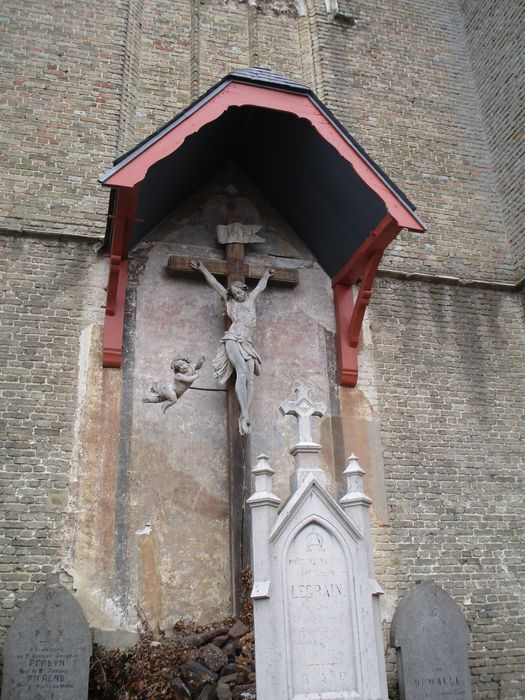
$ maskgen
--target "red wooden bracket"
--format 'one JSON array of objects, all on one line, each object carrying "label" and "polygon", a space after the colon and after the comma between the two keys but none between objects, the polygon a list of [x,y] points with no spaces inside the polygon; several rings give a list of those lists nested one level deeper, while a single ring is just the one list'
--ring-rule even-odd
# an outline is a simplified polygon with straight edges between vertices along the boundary
[{"label": "red wooden bracket", "polygon": [[342,284],[337,284],[333,289],[337,332],[336,337],[339,377],[338,381],[340,385],[348,387],[355,387],[358,377],[358,353],[356,348],[350,345],[348,331],[354,309],[353,292],[352,287]]},{"label": "red wooden bracket", "polygon": [[356,303],[355,303],[348,331],[348,339],[349,343],[352,348],[357,348],[364,315],[372,294],[372,286],[383,252],[381,249],[372,255],[369,259],[366,268],[360,287]]},{"label": "red wooden bracket", "polygon": [[103,352],[103,367],[108,368],[120,368],[122,361],[122,344],[124,329],[124,318],[126,289],[128,266],[128,259],[121,260],[118,266],[113,272],[113,276],[115,280],[115,294],[114,303],[111,309],[106,308],[106,315],[104,327]]},{"label": "red wooden bracket", "polygon": [[373,230],[361,245],[356,250],[345,265],[341,269],[332,279],[332,286],[334,287],[339,284],[353,285],[362,277],[368,264],[370,258],[377,250],[383,252],[399,233],[402,228],[393,217],[387,214]]},{"label": "red wooden bracket", "polygon": [[[357,349],[364,315],[372,294],[372,287],[384,250],[400,231],[400,225],[388,214],[352,256],[348,262],[332,280],[337,328],[337,350],[339,370],[339,382],[342,386],[355,387],[358,377],[358,356]],[[361,278],[362,279],[357,299],[354,303],[352,287]]]},{"label": "red wooden bracket", "polygon": [[131,188],[119,188],[117,196],[116,213],[113,217],[112,243],[110,257],[110,267],[107,291],[106,310],[103,341],[103,367],[120,368],[122,360],[122,345],[124,329],[125,300],[128,268],[128,253],[134,216],[138,195],[138,186]]}]

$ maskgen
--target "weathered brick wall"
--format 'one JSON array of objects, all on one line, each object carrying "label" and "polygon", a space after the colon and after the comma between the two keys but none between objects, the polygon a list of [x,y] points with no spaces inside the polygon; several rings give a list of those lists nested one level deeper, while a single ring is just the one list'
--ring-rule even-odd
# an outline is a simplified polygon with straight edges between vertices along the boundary
[{"label": "weathered brick wall", "polygon": [[390,525],[375,528],[377,577],[385,588],[388,617],[403,592],[418,581],[431,580],[444,587],[467,617],[471,630],[471,668],[475,699],[522,699],[525,682],[524,626],[522,582],[525,568],[523,558],[523,442],[525,375],[523,352],[525,340],[518,295],[482,290],[381,278],[377,280],[370,321],[374,330],[374,357],[380,408]]},{"label": "weathered brick wall", "polygon": [[525,198],[523,184],[523,170],[525,158],[525,140],[523,134],[523,107],[525,100],[525,82],[523,78],[523,37],[525,33],[525,15],[523,4],[516,0],[459,0],[465,20],[466,35],[486,131],[490,145],[498,187],[501,194],[504,219],[515,258],[516,278],[522,278],[525,273]]},{"label": "weathered brick wall", "polygon": [[323,1],[308,2],[308,15],[300,17],[293,2],[260,2],[257,10],[244,2],[167,3],[162,0],[116,0],[112,3],[91,3],[81,7],[68,3],[8,4],[4,11],[6,47],[3,56],[5,126],[2,153],[7,173],[1,214],[3,223],[13,227],[103,231],[108,192],[95,185],[96,177],[114,157],[166,121],[230,69],[258,62],[311,84],[355,136],[415,200],[430,229],[423,242],[419,236],[407,233],[391,249],[385,265],[486,278],[513,277],[511,252],[500,214],[500,207],[460,15],[455,1],[408,0],[400,3],[378,3],[366,0],[343,6],[357,18],[356,26],[330,21]]},{"label": "weathered brick wall", "polygon": [[129,130],[125,147],[130,147],[170,119],[231,70],[261,64],[280,69],[290,77],[304,81],[302,67],[304,62],[298,34],[301,23],[293,2],[283,3],[283,11],[279,12],[271,8],[272,3],[264,3],[256,10],[247,3],[229,2],[197,2],[175,3],[158,0],[131,0],[126,47],[128,69],[135,83],[125,87]]},{"label": "weathered brick wall", "polygon": [[87,280],[95,255],[90,241],[69,239],[59,240],[1,235],[0,274],[2,301],[0,308],[1,355],[0,370],[0,499],[2,512],[0,534],[0,641],[14,613],[15,609],[62,559],[68,510],[70,463],[74,446],[74,426],[77,403],[79,340],[82,323],[83,303],[89,292]]},{"label": "weathered brick wall", "polygon": [[104,233],[108,193],[96,185],[97,176],[106,169],[117,154],[117,129],[120,115],[123,49],[127,3],[123,0],[108,3],[97,0],[87,3],[53,0],[8,0],[2,4],[0,23],[2,34],[0,58],[2,119],[2,136],[0,140],[0,157],[2,164],[2,186],[0,194],[0,225],[10,228]]},{"label": "weathered brick wall", "polygon": [[443,273],[453,275],[494,279],[513,275],[510,250],[499,212],[499,197],[496,189],[475,87],[463,34],[461,19],[455,0],[407,0],[389,3],[361,0],[352,5],[357,19],[355,27],[328,21],[321,3],[317,3],[317,21],[325,97],[327,103],[360,142],[415,202],[430,230],[423,236],[405,233],[390,249],[383,263],[388,267]]},{"label": "weathered brick wall", "polygon": [[190,89],[190,63],[192,24],[192,2],[174,3],[167,0],[133,0],[130,4],[134,9],[136,15],[131,19],[138,40],[128,46],[128,50],[138,65],[133,76],[135,95],[133,106],[136,115],[135,130],[130,132],[126,146],[130,147],[148,135],[189,104],[191,100]]}]

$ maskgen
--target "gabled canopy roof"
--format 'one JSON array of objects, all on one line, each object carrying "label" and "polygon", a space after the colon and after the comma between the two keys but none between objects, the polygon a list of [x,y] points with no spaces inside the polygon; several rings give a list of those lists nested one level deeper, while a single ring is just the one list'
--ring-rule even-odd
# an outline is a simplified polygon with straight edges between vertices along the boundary
[{"label": "gabled canopy roof", "polygon": [[[265,69],[251,68],[230,73],[181,113],[117,160],[109,171],[100,177],[101,183],[118,191],[110,200],[110,217],[105,246],[111,246],[113,260],[126,260],[128,251],[224,163],[231,160],[245,173],[309,247],[334,284],[351,285],[364,274],[371,285],[382,252],[402,228],[423,232],[424,226],[415,213],[415,207],[313,93],[309,88]],[[108,316],[115,315],[118,276],[115,271],[108,287]],[[373,260],[374,273],[366,275]]]},{"label": "gabled canopy roof", "polygon": [[389,211],[404,227],[422,231],[423,227],[410,201],[373,161],[308,88],[264,69],[248,69],[230,73],[188,108],[149,137],[115,161],[114,167],[99,179],[105,185],[129,187],[141,183],[135,217],[143,221],[133,226],[131,246],[139,241],[226,160],[233,160],[256,185],[308,245],[326,272],[333,277]]}]

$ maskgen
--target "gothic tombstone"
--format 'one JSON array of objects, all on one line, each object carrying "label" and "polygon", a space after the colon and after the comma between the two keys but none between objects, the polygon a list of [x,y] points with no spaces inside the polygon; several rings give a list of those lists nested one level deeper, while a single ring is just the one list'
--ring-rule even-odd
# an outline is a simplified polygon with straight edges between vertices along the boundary
[{"label": "gothic tombstone", "polygon": [[460,610],[446,592],[434,583],[423,583],[415,586],[406,593],[399,604],[393,617],[390,636],[390,644],[396,647],[400,698],[404,700],[472,700],[467,648],[469,641],[469,632],[467,624]]},{"label": "gothic tombstone", "polygon": [[37,589],[25,603],[8,631],[5,649],[2,700],[81,700],[88,697],[89,662],[92,646],[90,630],[82,610],[72,594],[58,582],[58,575],[50,575],[46,584]]},{"label": "gothic tombstone", "polygon": [[320,466],[318,456],[321,446],[312,441],[309,424],[310,416],[323,414],[326,406],[311,402],[305,387],[297,391],[297,402],[284,402],[280,412],[294,415],[299,421],[299,441],[295,447],[309,446],[307,452],[291,450],[295,463],[295,478],[291,479],[292,495],[279,512],[280,499],[272,493],[272,469],[266,456],[261,454],[254,469],[254,494],[247,500],[252,512],[254,630],[255,634],[257,697],[263,700],[314,700],[320,698],[336,700],[383,700],[387,699],[386,678],[378,596],[381,590],[374,578],[368,512],[371,501],[362,491],[362,471],[353,454],[344,473],[347,479],[347,492],[338,504],[324,487],[324,479],[319,479]]}]

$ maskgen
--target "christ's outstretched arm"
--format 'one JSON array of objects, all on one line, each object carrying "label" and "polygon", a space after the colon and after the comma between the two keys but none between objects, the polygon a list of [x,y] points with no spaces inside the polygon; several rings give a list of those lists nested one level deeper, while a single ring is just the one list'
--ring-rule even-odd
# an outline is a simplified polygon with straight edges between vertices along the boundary
[{"label": "christ's outstretched arm", "polygon": [[250,297],[255,300],[266,288],[267,284],[269,278],[274,276],[277,271],[273,268],[268,268],[264,273],[257,285],[250,294]]},{"label": "christ's outstretched arm", "polygon": [[201,272],[208,283],[223,299],[227,299],[227,294],[226,290],[210,272],[202,261],[198,259],[194,259],[189,262],[191,268]]}]

